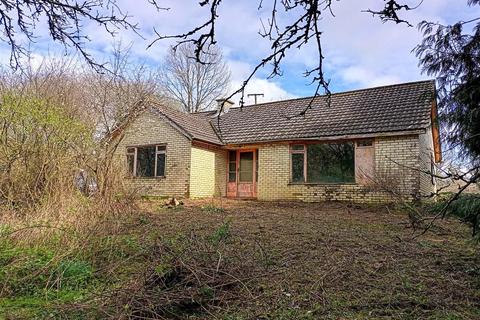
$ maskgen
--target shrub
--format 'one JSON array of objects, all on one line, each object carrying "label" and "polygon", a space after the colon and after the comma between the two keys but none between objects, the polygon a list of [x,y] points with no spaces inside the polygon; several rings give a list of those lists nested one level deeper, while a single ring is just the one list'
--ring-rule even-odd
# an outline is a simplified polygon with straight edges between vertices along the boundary
[{"label": "shrub", "polygon": [[52,104],[45,100],[11,93],[2,95],[0,107],[0,125],[3,129],[0,133],[0,201],[15,207],[39,203],[45,196],[51,196],[53,193],[73,188],[72,179],[76,170],[84,165],[83,161],[90,150],[93,142],[91,130],[72,116],[68,115],[63,109]]},{"label": "shrub", "polygon": [[[445,214],[451,216],[457,217],[462,221],[468,224],[472,227],[472,232],[473,236],[477,236],[480,228],[480,195],[476,194],[463,193],[458,198],[448,205]],[[430,205],[430,211],[433,213],[437,213],[444,209],[448,202],[450,197],[443,197],[437,202]]]}]

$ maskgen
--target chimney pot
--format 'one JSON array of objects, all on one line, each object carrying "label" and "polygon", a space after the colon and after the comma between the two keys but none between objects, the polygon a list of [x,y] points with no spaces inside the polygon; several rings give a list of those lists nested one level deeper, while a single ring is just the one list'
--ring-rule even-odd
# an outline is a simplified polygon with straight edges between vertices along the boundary
[{"label": "chimney pot", "polygon": [[229,110],[234,104],[235,103],[227,99],[218,99],[216,100],[217,104],[217,110],[219,113],[222,107],[222,103],[223,104],[223,108],[222,113],[227,113]]}]

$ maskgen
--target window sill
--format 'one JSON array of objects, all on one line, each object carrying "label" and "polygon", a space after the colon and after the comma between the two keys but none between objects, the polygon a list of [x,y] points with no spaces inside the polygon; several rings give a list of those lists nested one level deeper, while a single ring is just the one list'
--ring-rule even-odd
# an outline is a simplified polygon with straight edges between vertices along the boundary
[{"label": "window sill", "polygon": [[316,186],[332,186],[351,185],[358,185],[358,183],[354,182],[290,182],[286,185],[297,185]]},{"label": "window sill", "polygon": [[162,176],[148,177],[136,177],[128,176],[124,178],[126,179],[135,180],[161,180],[166,178],[166,176]]}]

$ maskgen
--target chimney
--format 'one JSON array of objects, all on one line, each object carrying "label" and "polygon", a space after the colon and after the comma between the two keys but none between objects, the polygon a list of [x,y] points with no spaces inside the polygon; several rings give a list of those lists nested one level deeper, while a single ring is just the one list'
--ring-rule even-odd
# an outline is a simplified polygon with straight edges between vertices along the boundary
[{"label": "chimney", "polygon": [[223,103],[223,108],[222,113],[227,113],[229,110],[234,104],[235,103],[231,101],[226,99],[218,99],[216,100],[217,104],[217,111],[219,112],[221,109]]}]

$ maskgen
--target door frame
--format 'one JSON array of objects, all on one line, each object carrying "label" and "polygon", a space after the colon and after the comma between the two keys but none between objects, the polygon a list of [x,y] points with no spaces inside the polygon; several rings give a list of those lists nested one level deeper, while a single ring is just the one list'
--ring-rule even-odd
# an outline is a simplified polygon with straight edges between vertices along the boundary
[{"label": "door frame", "polygon": [[[252,149],[242,149],[228,150],[226,175],[227,191],[226,193],[228,198],[252,199],[257,199],[257,180],[256,182],[257,174],[257,169],[258,171],[257,165],[258,149]],[[239,179],[240,159],[240,153],[246,153],[251,151],[253,155],[253,166],[252,179],[253,193],[252,197],[239,197],[238,192]],[[229,176],[230,152],[235,150],[235,155],[236,159],[235,164],[235,182],[229,182]],[[228,193],[229,185],[232,186],[235,185],[234,195]]]}]

